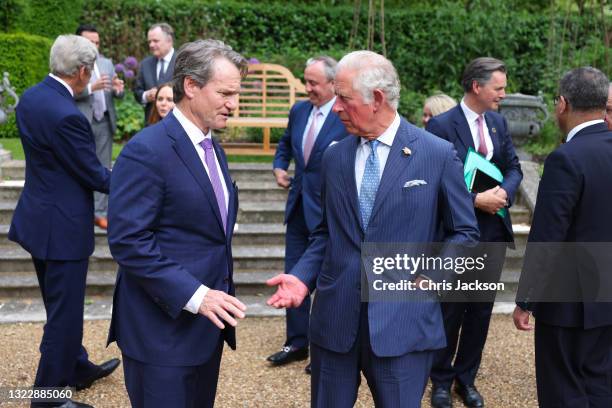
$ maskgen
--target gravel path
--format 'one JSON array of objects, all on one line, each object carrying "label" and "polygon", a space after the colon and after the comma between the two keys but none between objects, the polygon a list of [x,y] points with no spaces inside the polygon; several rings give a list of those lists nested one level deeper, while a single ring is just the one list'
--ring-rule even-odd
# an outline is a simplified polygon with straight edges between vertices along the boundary
[{"label": "gravel path", "polygon": [[[257,407],[309,407],[309,378],[303,371],[305,363],[301,362],[274,369],[268,367],[265,358],[280,347],[284,338],[284,318],[249,318],[240,323],[238,331],[238,350],[234,352],[227,348],[224,352],[216,406],[236,408]],[[510,315],[494,315],[477,384],[489,408],[522,408],[537,407],[535,392],[535,376],[533,364],[533,334],[521,333],[514,329]],[[26,387],[32,384],[39,356],[38,347],[42,331],[42,324],[25,323],[0,325],[0,387]],[[124,386],[122,369],[118,370],[109,377],[98,382],[91,389],[78,393],[75,399],[102,408],[107,407],[111,408],[130,407]],[[118,348],[114,344],[105,349],[109,321],[86,321],[84,342],[94,363],[121,356]],[[365,381],[363,379],[356,407],[372,407],[373,403]],[[424,398],[423,407],[429,407],[429,389]],[[13,407],[28,405],[4,404],[0,402],[2,406]],[[455,407],[463,407],[455,395]]]}]

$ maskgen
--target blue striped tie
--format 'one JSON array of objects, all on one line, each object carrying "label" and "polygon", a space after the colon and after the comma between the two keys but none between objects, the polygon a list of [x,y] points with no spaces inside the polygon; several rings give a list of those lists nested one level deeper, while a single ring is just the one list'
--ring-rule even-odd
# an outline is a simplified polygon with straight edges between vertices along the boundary
[{"label": "blue striped tie", "polygon": [[367,228],[374,204],[379,184],[379,161],[377,153],[378,140],[372,140],[367,142],[371,148],[371,152],[367,158],[360,189],[359,202],[363,228],[365,232]]}]

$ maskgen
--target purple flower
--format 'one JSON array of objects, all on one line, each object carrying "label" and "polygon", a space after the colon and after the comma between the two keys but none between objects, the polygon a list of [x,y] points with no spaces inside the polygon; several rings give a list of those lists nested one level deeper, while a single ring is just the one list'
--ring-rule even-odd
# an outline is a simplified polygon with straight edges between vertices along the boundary
[{"label": "purple flower", "polygon": [[134,78],[135,75],[133,70],[129,69],[124,72],[125,77],[129,79]]},{"label": "purple flower", "polygon": [[248,61],[249,64],[258,64],[261,62],[258,59],[253,57],[254,58],[249,58]]},{"label": "purple flower", "polygon": [[125,72],[125,66],[123,64],[119,63],[115,65],[115,71],[118,73]]},{"label": "purple flower", "polygon": [[134,57],[133,56],[129,56],[125,59],[124,63],[126,67],[130,69],[134,69],[137,68],[138,64],[138,60]]}]

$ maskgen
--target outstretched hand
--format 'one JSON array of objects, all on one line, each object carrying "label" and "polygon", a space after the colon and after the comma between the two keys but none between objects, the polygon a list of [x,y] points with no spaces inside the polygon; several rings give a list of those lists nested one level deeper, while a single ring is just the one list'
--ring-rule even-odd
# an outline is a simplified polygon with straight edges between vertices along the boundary
[{"label": "outstretched hand", "polygon": [[266,281],[267,286],[278,286],[277,291],[268,299],[267,304],[276,308],[291,308],[300,306],[306,296],[308,295],[309,291],[305,284],[295,276],[288,274],[280,274]]}]

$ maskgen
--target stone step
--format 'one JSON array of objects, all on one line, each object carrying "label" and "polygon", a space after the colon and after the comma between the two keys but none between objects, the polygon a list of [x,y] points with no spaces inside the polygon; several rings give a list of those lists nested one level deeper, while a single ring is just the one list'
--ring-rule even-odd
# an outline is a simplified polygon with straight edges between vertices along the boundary
[{"label": "stone step", "polygon": [[287,200],[288,190],[282,188],[277,185],[276,182],[251,181],[247,182],[237,182],[239,194],[239,202],[280,202],[284,204]]},{"label": "stone step", "polygon": [[[255,181],[266,182],[274,182],[274,177],[272,171],[272,158],[269,163],[229,163],[230,172],[233,179],[238,182],[251,182]],[[23,180],[25,177],[25,161],[21,160],[9,160],[0,163],[0,177],[4,180]],[[290,175],[293,175],[293,164],[288,171]]]},{"label": "stone step", "polygon": [[[38,297],[17,299],[13,298],[5,299],[0,299],[0,323],[33,322],[44,322],[46,319],[45,309],[39,295]],[[111,318],[112,304],[112,297],[108,296],[86,297],[84,316],[85,320],[107,320]],[[276,309],[266,305],[267,296],[252,296],[241,296],[240,299],[247,307],[246,317],[255,317],[284,316],[284,310],[280,309]]]},{"label": "stone step", "polygon": [[512,220],[513,224],[531,224],[531,212],[526,206],[522,205],[513,205],[510,209],[510,213]]},{"label": "stone step", "polygon": [[[234,259],[234,270],[242,270],[278,271],[284,269],[284,246],[234,246],[232,250]],[[34,272],[34,268],[31,259],[30,254],[17,245],[0,247],[0,273],[21,272]],[[117,269],[117,265],[112,258],[108,247],[104,246],[102,247],[97,247],[89,260],[89,271],[111,271]]]},{"label": "stone step", "polygon": [[[34,298],[40,295],[38,280],[34,272],[7,272],[5,273],[0,273],[0,298]],[[274,293],[274,289],[266,285],[265,282],[283,271],[268,271],[240,270],[234,272],[234,281],[236,288],[236,292],[238,296],[270,296]],[[86,296],[112,296],[116,280],[116,271],[88,271],[87,281]]]},{"label": "stone step", "polygon": [[[279,223],[261,224],[236,224],[232,244],[236,246],[248,245],[252,246],[261,245],[285,245],[285,226]],[[106,230],[95,227],[94,231],[95,235],[95,245],[99,247],[108,245],[107,240],[107,234]],[[0,247],[16,245],[13,242],[8,240],[8,233],[10,226],[3,223],[0,227]]]}]

